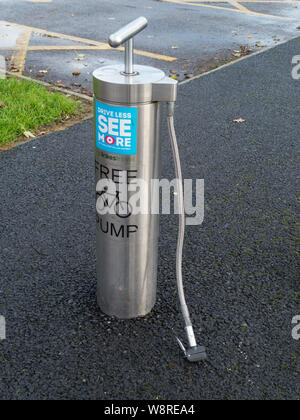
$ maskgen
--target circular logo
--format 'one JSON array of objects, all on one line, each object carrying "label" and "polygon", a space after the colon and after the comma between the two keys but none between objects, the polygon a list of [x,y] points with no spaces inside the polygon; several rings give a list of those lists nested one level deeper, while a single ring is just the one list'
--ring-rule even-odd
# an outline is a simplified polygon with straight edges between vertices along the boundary
[{"label": "circular logo", "polygon": [[112,145],[115,144],[116,140],[115,141],[114,137],[110,136],[106,136],[105,140],[108,145]]}]

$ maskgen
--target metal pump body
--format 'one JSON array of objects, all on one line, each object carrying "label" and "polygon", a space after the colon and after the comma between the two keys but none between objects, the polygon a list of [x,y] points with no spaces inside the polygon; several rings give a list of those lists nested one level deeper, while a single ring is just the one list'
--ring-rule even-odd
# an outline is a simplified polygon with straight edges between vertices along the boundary
[{"label": "metal pump body", "polygon": [[167,76],[160,70],[152,67],[133,65],[133,36],[147,26],[147,20],[141,17],[109,37],[109,42],[112,47],[118,47],[125,43],[125,65],[112,65],[99,68],[93,74],[95,117],[95,168],[97,207],[107,206],[115,208],[115,214],[101,214],[97,211],[96,223],[97,227],[97,269],[98,289],[97,294],[98,304],[104,313],[123,319],[133,318],[145,315],[150,312],[156,301],[157,267],[159,224],[159,215],[151,213],[151,196],[147,197],[148,211],[143,214],[133,214],[129,201],[121,202],[117,189],[115,197],[107,197],[106,190],[98,187],[100,180],[110,179],[118,186],[121,174],[125,172],[128,184],[139,178],[149,184],[153,178],[158,180],[160,172],[160,102],[175,102],[177,93],[177,82]]}]

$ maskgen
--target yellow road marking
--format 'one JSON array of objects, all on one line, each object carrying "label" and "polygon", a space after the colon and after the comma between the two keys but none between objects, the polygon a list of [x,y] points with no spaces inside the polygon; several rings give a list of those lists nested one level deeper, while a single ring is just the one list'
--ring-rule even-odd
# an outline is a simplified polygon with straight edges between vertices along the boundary
[{"label": "yellow road marking", "polygon": [[[122,50],[125,48],[112,49],[108,44],[88,39],[59,33],[45,30],[38,28],[21,25],[5,21],[0,21],[0,25],[13,26],[19,28],[25,31],[37,32],[38,33],[45,34],[49,36],[80,42],[85,44],[89,44],[98,48],[87,48],[87,46],[76,46],[76,48],[72,48],[75,46],[56,46],[52,47],[46,46],[29,47],[28,50],[39,50],[44,51],[54,49],[58,50],[79,49],[83,50],[87,49],[110,50]],[[171,62],[178,59],[175,57],[167,56],[155,53],[145,51],[141,50],[135,50],[136,54],[144,56],[155,59]]]},{"label": "yellow road marking", "polygon": [[[105,44],[101,46],[84,46],[80,45],[76,46],[36,46],[28,47],[28,51],[37,51],[39,50],[44,51],[49,50],[47,51],[54,50],[113,50],[124,51],[124,47],[117,48],[113,48],[106,44]],[[143,56],[155,59],[171,62],[175,61],[178,59],[176,57],[172,57],[146,51],[134,49],[134,53]]]},{"label": "yellow road marking", "polygon": [[0,21],[0,24],[8,26],[11,26],[19,28],[25,30],[31,30],[32,32],[36,32],[38,33],[47,35],[51,37],[63,38],[64,39],[80,42],[94,45],[103,46],[107,44],[93,40],[88,39],[60,33],[49,31],[39,28],[22,25],[15,23],[4,21]]},{"label": "yellow road marking", "polygon": [[[58,50],[56,51],[73,50],[111,50],[124,51],[124,47],[116,48],[112,48],[108,45],[100,46],[93,45],[93,46],[74,45],[70,46],[29,46],[26,51],[51,51]],[[134,50],[135,53],[143,56],[151,58],[158,59],[171,62],[178,59],[174,57],[170,57],[162,55],[141,50]],[[23,47],[15,46],[17,47],[0,47],[0,51],[3,50],[7,51],[12,50],[19,50]]]},{"label": "yellow road marking", "polygon": [[[98,46],[92,45],[94,46],[75,45],[71,45],[73,46],[30,46],[28,47],[28,51],[43,51],[62,50],[108,50],[113,49],[107,45],[103,46]],[[120,48],[117,49],[120,50]]]},{"label": "yellow road marking", "polygon": [[31,31],[21,31],[18,37],[17,42],[17,48],[15,52],[12,56],[10,62],[10,67],[18,74],[22,74],[25,65],[27,50],[31,35]]},{"label": "yellow road marking", "polygon": [[[243,1],[239,0],[240,1],[243,3],[280,3],[284,4],[288,3],[289,4],[296,3],[300,3],[300,1],[298,0],[247,0]],[[207,0],[210,1],[215,1],[213,0]]]},{"label": "yellow road marking", "polygon": [[[285,17],[267,14],[251,11],[246,8],[245,7],[246,10],[225,7],[205,4],[198,4],[201,2],[207,1],[205,0],[161,0],[167,2],[193,6],[210,8],[213,9],[226,11],[231,12],[243,13],[245,14],[264,17],[277,19],[291,21],[297,19],[293,18]],[[225,0],[219,3],[229,2],[228,0]],[[287,3],[286,1],[282,1],[279,3]],[[247,3],[247,1],[246,1],[242,3]],[[270,3],[267,0],[266,3]],[[214,3],[218,2],[219,1],[215,1]],[[289,1],[289,3],[293,3],[291,2]]]},{"label": "yellow road marking", "polygon": [[227,0],[228,2],[229,3],[238,9],[248,12],[250,11],[244,6],[240,4],[235,0]]},{"label": "yellow road marking", "polygon": [[[236,0],[236,3],[244,3],[242,4],[249,3],[274,3],[289,4],[300,3],[300,0]],[[218,0],[182,0],[182,3],[187,4],[191,3],[189,2],[198,3],[229,3],[232,1],[230,0],[222,0],[224,1]],[[172,0],[162,0],[165,1],[169,2]]]}]

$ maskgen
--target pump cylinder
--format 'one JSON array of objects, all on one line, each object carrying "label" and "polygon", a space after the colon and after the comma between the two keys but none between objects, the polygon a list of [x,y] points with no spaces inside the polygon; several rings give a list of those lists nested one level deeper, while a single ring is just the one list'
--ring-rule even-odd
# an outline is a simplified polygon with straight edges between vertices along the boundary
[{"label": "pump cylinder", "polygon": [[[150,207],[148,214],[128,215],[109,214],[102,216],[97,213],[97,266],[98,288],[98,303],[100,307],[106,314],[115,316],[119,318],[132,318],[144,315],[151,311],[156,301],[157,257],[159,226],[159,215],[151,215]],[[150,184],[151,180],[159,177],[160,154],[159,133],[159,103],[141,104],[137,107],[137,133],[138,141],[137,154],[129,159],[124,159],[123,155],[116,155],[112,156],[108,153],[103,153],[96,147],[96,183],[102,178],[107,176],[114,181],[118,182],[120,171],[126,171],[128,179],[132,182],[136,178],[141,179]],[[128,214],[132,211],[128,208]]]},{"label": "pump cylinder", "polygon": [[[150,312],[156,301],[159,224],[159,215],[152,212],[152,196],[151,181],[160,178],[160,108],[165,96],[172,99],[176,97],[177,84],[166,77],[162,71],[152,67],[136,66],[134,74],[128,75],[124,72],[122,66],[104,66],[93,73],[95,110],[95,159],[96,201],[97,273],[98,285],[97,294],[98,304],[104,313],[123,319],[143,316]],[[126,202],[121,197],[118,189],[121,175],[128,186],[138,180],[142,180],[148,186],[143,213],[136,214],[131,201],[134,192],[128,190]],[[113,195],[98,185],[100,180],[112,180],[117,188]],[[115,210],[104,215],[101,210],[105,207]]]}]

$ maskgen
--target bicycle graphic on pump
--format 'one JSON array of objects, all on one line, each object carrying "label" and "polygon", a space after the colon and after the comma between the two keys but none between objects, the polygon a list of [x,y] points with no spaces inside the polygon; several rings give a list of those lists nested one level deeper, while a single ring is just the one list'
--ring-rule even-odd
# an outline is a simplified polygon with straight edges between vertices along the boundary
[{"label": "bicycle graphic on pump", "polygon": [[120,192],[118,191],[114,194],[108,193],[108,187],[106,187],[100,192],[96,192],[97,202],[96,207],[100,214],[106,213],[104,211],[107,207],[111,209],[113,206],[114,210],[114,214],[121,218],[129,218],[132,214],[132,207],[129,203],[124,201],[120,201]]}]

